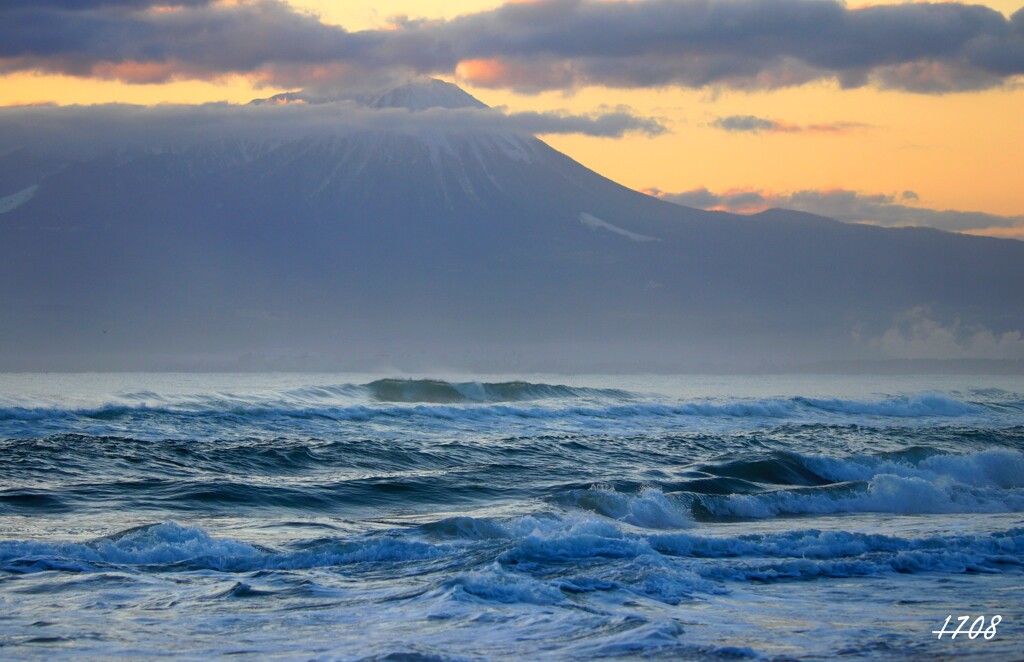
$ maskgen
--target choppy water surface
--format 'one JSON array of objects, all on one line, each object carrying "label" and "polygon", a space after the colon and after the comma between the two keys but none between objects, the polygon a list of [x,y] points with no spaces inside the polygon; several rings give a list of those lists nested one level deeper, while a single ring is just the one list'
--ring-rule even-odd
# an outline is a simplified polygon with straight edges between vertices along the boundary
[{"label": "choppy water surface", "polygon": [[[0,375],[0,658],[143,657],[161,653],[196,659],[235,652],[265,659],[522,659],[962,656],[1007,659],[1024,648],[1024,383],[1007,377],[880,378],[850,377],[510,377],[400,380],[354,375]],[[993,638],[935,637],[948,614],[1003,617]]]}]

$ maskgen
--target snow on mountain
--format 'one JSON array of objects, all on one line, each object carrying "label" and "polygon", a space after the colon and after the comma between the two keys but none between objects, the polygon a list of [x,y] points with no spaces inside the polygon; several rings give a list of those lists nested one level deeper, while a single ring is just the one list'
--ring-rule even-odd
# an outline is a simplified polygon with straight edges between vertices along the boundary
[{"label": "snow on mountain", "polygon": [[375,108],[403,108],[413,111],[421,111],[433,108],[455,109],[462,108],[487,108],[487,106],[454,84],[435,79],[427,79],[406,84],[371,97],[366,104]]},{"label": "snow on mountain", "polygon": [[12,211],[32,199],[39,187],[38,185],[33,185],[4,197],[0,197],[0,214],[4,214]]},{"label": "snow on mountain", "polygon": [[606,222],[588,213],[581,213],[579,217],[580,221],[586,226],[594,230],[605,230],[625,237],[635,242],[661,241],[660,239],[632,232]]}]

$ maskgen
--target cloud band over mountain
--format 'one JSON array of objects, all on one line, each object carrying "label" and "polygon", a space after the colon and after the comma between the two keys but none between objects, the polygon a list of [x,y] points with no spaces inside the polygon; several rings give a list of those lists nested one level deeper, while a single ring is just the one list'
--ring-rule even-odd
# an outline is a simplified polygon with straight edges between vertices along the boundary
[{"label": "cloud band over mountain", "polygon": [[668,86],[767,89],[801,85],[816,80],[834,80],[844,87],[874,86],[926,94],[995,88],[1024,73],[1024,9],[1009,18],[988,7],[955,3],[878,5],[855,8],[830,0],[647,0],[642,2],[567,0],[515,3],[445,21],[396,20],[393,29],[351,32],[304,13],[279,0],[218,1],[88,0],[15,1],[0,5],[0,72],[35,71],[145,83],[182,79],[210,79],[233,74],[249,75],[259,82],[294,87],[357,81],[369,74],[455,74],[476,85],[535,91],[594,85],[630,88]]},{"label": "cloud band over mountain", "polygon": [[370,108],[349,102],[315,104],[255,105],[242,106],[225,104],[141,106],[122,104],[83,106],[27,106],[0,108],[0,154],[27,145],[57,150],[78,149],[89,151],[145,146],[177,146],[219,138],[292,139],[311,134],[343,133],[350,131],[383,131],[502,132],[520,134],[580,134],[598,137],[619,137],[632,131],[654,136],[666,130],[657,121],[635,116],[625,110],[592,115],[578,115],[550,112],[504,113],[495,109],[472,108],[435,108],[414,112],[401,108]]}]

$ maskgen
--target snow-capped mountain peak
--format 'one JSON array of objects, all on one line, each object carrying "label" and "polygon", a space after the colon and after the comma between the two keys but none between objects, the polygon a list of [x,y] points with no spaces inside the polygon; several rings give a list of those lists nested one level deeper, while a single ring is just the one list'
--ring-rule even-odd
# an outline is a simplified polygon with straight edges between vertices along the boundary
[{"label": "snow-capped mountain peak", "polygon": [[413,111],[419,111],[435,108],[455,109],[464,108],[486,108],[487,106],[454,84],[435,79],[425,79],[410,82],[388,90],[370,99],[366,105],[377,108],[403,108]]},{"label": "snow-capped mountain peak", "polygon": [[333,93],[329,94],[310,90],[281,93],[265,99],[252,100],[251,105],[279,105],[293,103],[308,103],[312,104],[348,101],[378,109],[401,108],[416,112],[434,108],[453,109],[472,108],[483,109],[489,107],[456,85],[432,78],[411,80],[400,85],[368,93]]}]

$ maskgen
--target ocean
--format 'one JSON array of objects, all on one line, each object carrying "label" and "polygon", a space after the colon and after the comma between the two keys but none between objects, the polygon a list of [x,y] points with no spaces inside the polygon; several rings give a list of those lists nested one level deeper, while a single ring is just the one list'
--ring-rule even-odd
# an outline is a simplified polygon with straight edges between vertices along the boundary
[{"label": "ocean", "polygon": [[263,660],[907,659],[1020,659],[1024,653],[1024,383],[1020,377],[712,376],[436,376],[398,379],[379,375],[273,374],[0,374],[0,659],[206,659],[223,654]]}]

